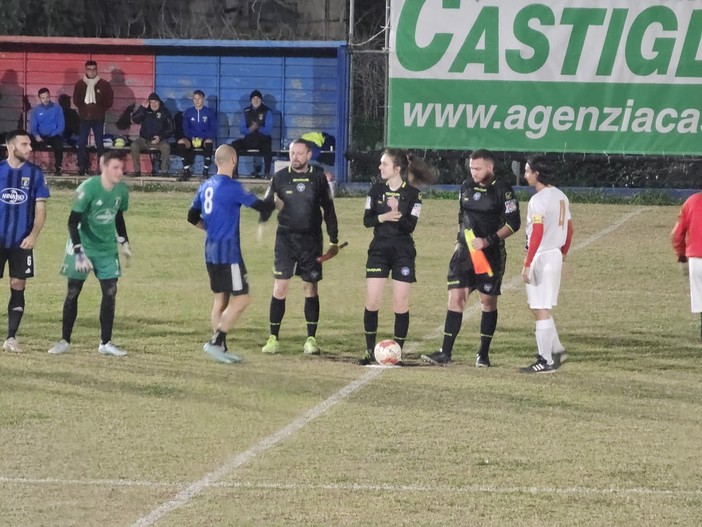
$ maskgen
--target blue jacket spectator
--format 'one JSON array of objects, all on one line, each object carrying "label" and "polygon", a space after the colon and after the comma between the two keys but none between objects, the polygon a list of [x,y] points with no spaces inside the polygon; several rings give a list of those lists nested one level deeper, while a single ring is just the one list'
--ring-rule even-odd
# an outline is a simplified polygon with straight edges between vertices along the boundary
[{"label": "blue jacket spectator", "polygon": [[194,161],[195,149],[201,149],[204,158],[203,167],[203,176],[208,177],[217,133],[217,121],[215,111],[204,105],[205,95],[201,90],[194,90],[192,98],[194,106],[182,113],[182,125],[183,137],[178,138],[177,150],[183,161],[183,173],[178,179],[183,182],[191,177],[191,166]]},{"label": "blue jacket spectator", "polygon": [[63,157],[64,138],[63,136],[65,127],[64,112],[61,106],[52,102],[48,88],[43,87],[37,92],[41,103],[32,112],[30,118],[30,130],[32,145],[33,148],[38,149],[39,147],[48,145],[54,151],[55,171],[56,175],[61,175],[61,169]]},{"label": "blue jacket spectator", "polygon": [[64,115],[61,107],[49,100],[49,93],[47,89],[46,93],[47,103],[42,102],[39,106],[37,106],[31,114],[30,121],[30,132],[32,136],[52,137],[53,136],[62,135],[65,127]]},{"label": "blue jacket spectator", "polygon": [[[240,132],[244,137],[231,143],[240,157],[250,150],[258,150],[262,155],[264,159],[264,176],[269,176],[272,159],[272,140],[273,118],[271,110],[262,102],[262,93],[258,90],[253,90],[250,95],[250,100],[251,104],[244,109],[240,125]],[[254,174],[255,178],[259,174]]]},{"label": "blue jacket spectator", "polygon": [[[251,104],[245,108],[242,117],[240,124],[240,133],[245,136],[255,132],[265,136],[272,136],[273,122],[272,113],[268,107],[262,103],[262,98],[259,90],[254,90],[251,95]],[[254,122],[256,124],[255,128],[251,129]]]},{"label": "blue jacket spectator", "polygon": [[203,140],[210,139],[214,141],[217,135],[217,120],[215,111],[205,105],[200,108],[192,107],[186,110],[183,115],[183,128],[184,136],[190,139],[195,138],[199,138]]}]

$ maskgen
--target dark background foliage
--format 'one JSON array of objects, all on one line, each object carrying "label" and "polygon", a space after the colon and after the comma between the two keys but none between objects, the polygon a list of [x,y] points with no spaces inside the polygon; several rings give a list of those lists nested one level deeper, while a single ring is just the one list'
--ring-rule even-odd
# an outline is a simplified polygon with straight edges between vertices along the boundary
[{"label": "dark background foliage", "polygon": [[[386,3],[382,0],[353,0],[354,22],[349,28],[350,0],[113,0],[109,2],[93,0],[3,0],[0,21],[0,34],[11,35],[122,38],[156,38],[328,40],[348,40],[352,64],[351,145],[346,157],[352,162],[352,180],[367,181],[377,174],[377,167],[384,143],[386,97],[385,88],[387,61],[385,49]],[[564,186],[666,188],[699,188],[702,183],[702,159],[697,157],[627,156],[609,156],[601,154],[552,154]],[[470,151],[464,152],[417,152],[429,158],[439,171],[441,184],[460,183],[467,175],[465,160]],[[499,152],[498,170],[511,178],[527,154],[522,152]]]}]

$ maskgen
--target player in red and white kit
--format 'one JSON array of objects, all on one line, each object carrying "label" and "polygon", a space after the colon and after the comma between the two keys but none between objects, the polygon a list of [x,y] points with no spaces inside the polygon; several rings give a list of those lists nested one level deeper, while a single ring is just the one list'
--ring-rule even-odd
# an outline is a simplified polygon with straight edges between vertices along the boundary
[{"label": "player in red and white kit", "polygon": [[702,191],[688,198],[683,205],[677,222],[673,230],[672,236],[673,246],[679,262],[687,266],[687,274],[689,275],[691,302],[691,312],[702,314]]},{"label": "player in red and white kit", "polygon": [[536,321],[535,335],[538,351],[536,362],[520,370],[525,373],[550,373],[555,371],[565,359],[564,349],[560,342],[552,314],[552,309],[557,303],[560,285],[562,267],[572,240],[573,228],[568,198],[562,191],[553,186],[555,175],[552,167],[544,157],[531,157],[527,162],[525,169],[525,179],[536,191],[528,203],[526,232],[527,238],[527,254],[522,272],[522,278],[526,285],[528,303]]}]

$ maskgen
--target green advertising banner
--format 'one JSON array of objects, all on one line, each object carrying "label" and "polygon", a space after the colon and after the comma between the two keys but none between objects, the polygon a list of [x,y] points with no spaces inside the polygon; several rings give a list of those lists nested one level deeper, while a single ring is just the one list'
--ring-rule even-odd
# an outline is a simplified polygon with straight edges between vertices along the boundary
[{"label": "green advertising banner", "polygon": [[702,145],[702,0],[584,0],[531,2],[522,0],[392,0],[389,82],[388,144],[395,147],[438,149],[471,149],[480,147],[498,150],[607,153],[700,154]]}]

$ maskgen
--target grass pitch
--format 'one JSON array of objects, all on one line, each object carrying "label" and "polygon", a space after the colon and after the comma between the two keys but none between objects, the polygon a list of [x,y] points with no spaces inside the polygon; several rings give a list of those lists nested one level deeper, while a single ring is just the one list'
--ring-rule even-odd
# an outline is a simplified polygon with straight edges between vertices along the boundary
[{"label": "grass pitch", "polygon": [[[676,268],[668,239],[678,208],[574,204],[572,208],[576,232],[554,318],[571,358],[555,375],[527,376],[516,372],[535,355],[534,324],[518,277],[523,256],[523,230],[508,240],[509,260],[489,371],[472,367],[480,323],[476,297],[471,301],[450,368],[424,367],[416,357],[439,348],[446,305],[445,274],[455,234],[456,202],[427,199],[416,233],[419,282],[414,286],[406,356],[413,367],[375,371],[354,365],[363,348],[364,263],[371,232],[362,227],[363,199],[337,199],[341,236],[350,246],[326,265],[320,287],[322,310],[318,338],[324,350],[322,357],[301,356],[305,335],[301,285],[293,283],[281,332],[283,354],[268,357],[259,352],[266,339],[275,223],[268,225],[260,242],[256,241],[256,214],[243,212],[242,239],[254,301],[227,341],[246,362],[232,366],[211,362],[201,350],[208,336],[211,300],[203,258],[203,234],[185,221],[190,195],[132,193],[127,222],[135,258],[119,283],[114,341],[131,353],[122,360],[97,355],[99,287],[92,276],[82,293],[71,353],[54,358],[45,352],[59,337],[65,280],[57,274],[65,241],[71,193],[59,192],[50,200],[48,220],[36,251],[38,276],[28,284],[26,313],[18,337],[28,351],[23,356],[0,355],[0,525],[229,525],[233,526],[422,525],[699,525],[702,521],[702,402],[699,318],[690,314],[686,280]],[[389,283],[380,317],[379,339],[393,334]]]}]

